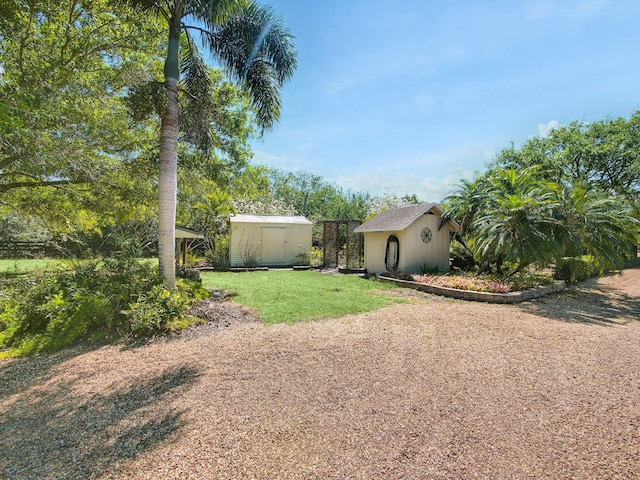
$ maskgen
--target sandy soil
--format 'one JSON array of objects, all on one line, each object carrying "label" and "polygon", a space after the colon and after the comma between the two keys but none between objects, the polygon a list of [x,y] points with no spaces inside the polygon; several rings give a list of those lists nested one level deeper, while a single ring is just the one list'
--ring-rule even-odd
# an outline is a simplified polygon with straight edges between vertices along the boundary
[{"label": "sandy soil", "polygon": [[591,281],[558,294],[517,305],[488,305],[413,293],[410,302],[367,314],[294,325],[263,326],[238,306],[228,303],[212,306],[220,320],[176,338],[135,348],[111,346],[95,349],[80,347],[51,356],[0,362],[0,472],[6,479],[101,478],[165,479],[363,479],[528,478],[625,479],[640,478],[640,270],[632,269],[619,276]]}]

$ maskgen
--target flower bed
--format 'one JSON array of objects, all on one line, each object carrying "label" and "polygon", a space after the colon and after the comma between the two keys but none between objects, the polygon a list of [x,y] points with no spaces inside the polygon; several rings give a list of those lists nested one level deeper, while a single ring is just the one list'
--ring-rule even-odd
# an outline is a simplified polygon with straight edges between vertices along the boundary
[{"label": "flower bed", "polygon": [[[466,276],[429,276],[400,274],[393,277],[379,276],[378,280],[392,282],[399,286],[418,290],[429,293],[460,299],[493,303],[518,303],[552,293],[559,292],[565,288],[565,281],[542,285],[538,284],[529,289],[525,283],[519,282],[508,283],[491,279]],[[517,286],[522,286],[519,290],[513,291]]]},{"label": "flower bed", "polygon": [[506,293],[512,291],[512,285],[503,281],[467,276],[417,275],[412,276],[413,281],[437,286],[462,290],[495,293]]}]

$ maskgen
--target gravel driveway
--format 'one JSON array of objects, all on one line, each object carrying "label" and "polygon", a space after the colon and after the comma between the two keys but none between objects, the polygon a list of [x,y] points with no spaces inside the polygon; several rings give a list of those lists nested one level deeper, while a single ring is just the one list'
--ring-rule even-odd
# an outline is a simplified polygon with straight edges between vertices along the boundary
[{"label": "gravel driveway", "polygon": [[228,327],[211,324],[177,339],[129,349],[114,346],[72,349],[53,356],[0,362],[0,475],[7,479],[100,478],[168,479],[360,479],[530,478],[621,479],[640,478],[640,269],[630,269],[622,275],[585,283],[561,293],[518,305],[493,305],[452,300],[428,295],[414,295],[409,302],[365,314],[295,325],[264,326],[231,305]]}]

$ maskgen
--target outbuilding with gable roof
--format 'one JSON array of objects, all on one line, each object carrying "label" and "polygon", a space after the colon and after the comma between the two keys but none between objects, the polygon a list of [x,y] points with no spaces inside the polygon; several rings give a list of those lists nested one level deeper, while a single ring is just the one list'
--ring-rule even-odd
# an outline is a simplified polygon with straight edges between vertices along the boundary
[{"label": "outbuilding with gable roof", "polygon": [[242,214],[230,216],[230,239],[229,250],[231,267],[247,267],[268,266],[279,267],[297,265],[309,265],[309,258],[312,246],[312,222],[303,216],[257,215]]},{"label": "outbuilding with gable roof", "polygon": [[382,211],[355,229],[355,233],[363,233],[365,242],[364,265],[369,274],[393,272],[420,273],[423,268],[436,268],[441,271],[448,271],[450,264],[450,232],[460,231],[459,225],[453,221],[442,222],[443,209],[437,203],[425,203]]}]

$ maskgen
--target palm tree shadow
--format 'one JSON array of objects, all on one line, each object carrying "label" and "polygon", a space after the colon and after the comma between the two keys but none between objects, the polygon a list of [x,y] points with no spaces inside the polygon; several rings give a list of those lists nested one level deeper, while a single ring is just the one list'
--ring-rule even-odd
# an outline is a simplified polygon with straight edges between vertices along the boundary
[{"label": "palm tree shadow", "polygon": [[45,388],[35,386],[3,403],[0,424],[0,467],[4,478],[93,478],[115,470],[122,463],[169,440],[183,425],[181,418],[183,411],[176,411],[166,399],[172,394],[188,388],[199,375],[196,370],[186,365],[167,369],[155,377],[113,387],[107,395],[97,393],[90,397],[72,395],[74,385],[83,382],[81,378],[56,383]]},{"label": "palm tree shadow", "polygon": [[551,319],[567,322],[600,325],[621,325],[640,320],[640,298],[636,296],[630,296],[620,292],[614,286],[599,284],[593,279],[579,284],[570,286],[565,291],[520,304],[520,307],[531,313]]},{"label": "palm tree shadow", "polygon": [[92,345],[88,344],[79,344],[54,353],[41,355],[36,355],[29,357],[22,357],[4,361],[0,365],[0,401],[10,396],[21,392],[36,385],[43,384],[50,380],[56,374],[51,372],[59,365],[71,359],[97,349],[102,345]]}]

